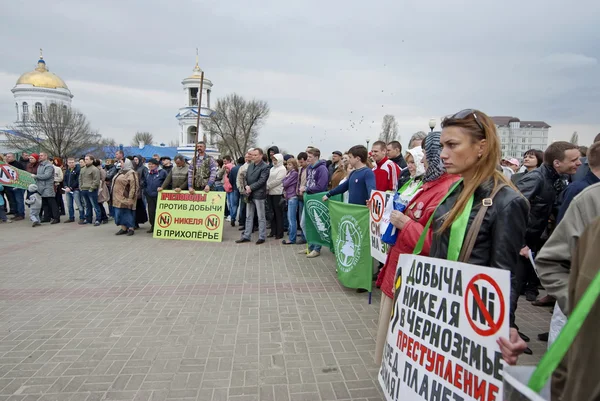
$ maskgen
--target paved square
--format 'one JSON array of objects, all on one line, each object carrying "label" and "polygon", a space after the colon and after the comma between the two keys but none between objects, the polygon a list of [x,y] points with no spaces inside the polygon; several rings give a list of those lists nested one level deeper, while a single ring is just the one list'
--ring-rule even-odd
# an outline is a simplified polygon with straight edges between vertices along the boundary
[{"label": "paved square", "polygon": [[[98,227],[63,224],[31,228],[27,221],[0,226],[0,401],[191,400],[274,400],[279,401],[382,400],[373,359],[380,292],[373,293],[373,305],[368,305],[368,296],[339,286],[335,275],[334,258],[326,250],[321,258],[309,259],[297,254],[300,246],[284,246],[274,240],[262,245],[232,243],[240,235],[236,228],[225,228],[225,242],[218,244],[187,241],[153,240],[143,227],[132,237],[112,235],[118,230],[112,223]],[[538,361],[547,345],[534,340],[538,332],[546,331],[551,317],[548,308],[535,308],[522,299],[518,311],[518,324],[532,339],[533,356],[524,356],[521,363],[532,364]]]}]

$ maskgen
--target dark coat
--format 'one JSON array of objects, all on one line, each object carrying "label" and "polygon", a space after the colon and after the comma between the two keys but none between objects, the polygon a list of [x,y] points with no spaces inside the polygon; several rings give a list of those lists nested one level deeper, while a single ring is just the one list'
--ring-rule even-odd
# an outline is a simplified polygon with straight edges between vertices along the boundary
[{"label": "dark coat", "polygon": [[269,175],[270,169],[269,165],[266,163],[261,161],[259,164],[252,163],[248,168],[246,176],[246,181],[252,192],[251,191],[250,197],[257,200],[266,199],[267,197],[267,188],[266,186]]},{"label": "dark coat", "polygon": [[[527,200],[511,187],[505,186],[496,195],[491,206],[487,210],[477,237],[470,257],[467,263],[482,266],[506,270],[511,272],[511,298],[510,321],[511,327],[514,326],[514,313],[518,297],[517,268],[520,257],[519,253],[523,246],[529,211]],[[450,229],[441,233],[437,233],[443,222],[443,216],[450,211],[456,202],[463,187],[461,183],[457,188],[438,208],[435,213],[431,229],[433,234],[429,256],[442,259],[447,259]],[[492,193],[493,181],[489,180],[478,188],[475,192],[473,206],[467,227],[467,233],[484,200]]]},{"label": "dark coat", "polygon": [[158,197],[158,188],[162,187],[163,183],[167,177],[167,172],[162,169],[158,169],[155,174],[149,172],[146,174],[144,190],[145,195],[151,197]]},{"label": "dark coat", "polygon": [[555,203],[559,192],[555,188],[555,184],[562,178],[554,169],[554,168],[543,163],[540,167],[522,176],[516,185],[519,190],[530,203],[530,212],[525,239],[525,244],[531,248],[535,253],[542,245],[542,237],[548,225],[548,221],[551,215],[556,215],[558,210],[554,210]]},{"label": "dark coat", "polygon": [[79,185],[80,165],[75,163],[75,168],[72,170],[69,168],[66,169],[64,173],[64,187],[70,188],[72,192],[73,191],[79,190]]}]

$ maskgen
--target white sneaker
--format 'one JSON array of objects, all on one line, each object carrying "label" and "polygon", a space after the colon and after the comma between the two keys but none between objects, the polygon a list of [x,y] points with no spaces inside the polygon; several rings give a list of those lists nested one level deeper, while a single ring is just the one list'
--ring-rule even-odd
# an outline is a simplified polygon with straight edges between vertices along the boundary
[{"label": "white sneaker", "polygon": [[6,219],[8,220],[0,220],[0,223],[12,223],[14,222],[10,219]]},{"label": "white sneaker", "polygon": [[228,222],[232,221],[231,220],[231,217],[229,216],[227,216],[225,220]]},{"label": "white sneaker", "polygon": [[314,250],[310,252],[307,256],[307,258],[315,258],[319,256],[320,256],[320,252],[318,252]]},{"label": "white sneaker", "polygon": [[302,250],[297,253],[300,254],[305,254],[305,255],[309,253],[307,249],[305,248],[302,249]]}]

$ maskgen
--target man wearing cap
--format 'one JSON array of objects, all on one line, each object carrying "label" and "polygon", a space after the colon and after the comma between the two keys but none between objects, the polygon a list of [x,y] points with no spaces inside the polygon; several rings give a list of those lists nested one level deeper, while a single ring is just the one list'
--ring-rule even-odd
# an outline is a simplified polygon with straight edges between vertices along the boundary
[{"label": "man wearing cap", "polygon": [[336,169],[341,165],[342,157],[343,155],[341,151],[335,150],[332,154],[332,162],[329,166],[328,169],[328,176],[330,182],[331,178]]},{"label": "man wearing cap", "polygon": [[163,183],[167,177],[167,172],[163,169],[159,169],[160,162],[156,159],[151,159],[147,162],[148,166],[148,173],[146,177],[146,184],[144,188],[144,193],[146,197],[149,219],[151,226],[147,233],[153,233],[158,194],[158,189],[162,187]]},{"label": "man wearing cap", "polygon": [[172,161],[171,157],[167,156],[164,156],[160,158],[161,168],[166,171],[167,174],[171,172],[172,168],[173,168]]},{"label": "man wearing cap", "polygon": [[516,158],[512,158],[507,160],[507,165],[513,172],[513,174],[518,172],[518,171],[520,167],[520,163]]}]

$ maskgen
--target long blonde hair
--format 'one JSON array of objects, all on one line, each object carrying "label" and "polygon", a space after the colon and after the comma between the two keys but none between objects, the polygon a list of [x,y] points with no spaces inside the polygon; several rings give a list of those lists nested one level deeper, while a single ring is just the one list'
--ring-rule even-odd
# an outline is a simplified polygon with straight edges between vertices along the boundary
[{"label": "long blonde hair", "polygon": [[[441,125],[442,129],[448,127],[458,127],[470,135],[473,143],[479,140],[485,139],[487,144],[480,158],[476,161],[474,166],[475,172],[471,180],[466,183],[455,204],[451,209],[446,219],[438,231],[440,232],[447,230],[464,210],[470,198],[479,186],[491,178],[493,178],[494,183],[493,188],[502,183],[506,184],[514,188],[512,184],[497,168],[501,159],[501,147],[494,122],[484,113],[478,110],[465,110],[443,120]],[[467,112],[466,116],[462,117],[463,112]]]}]

